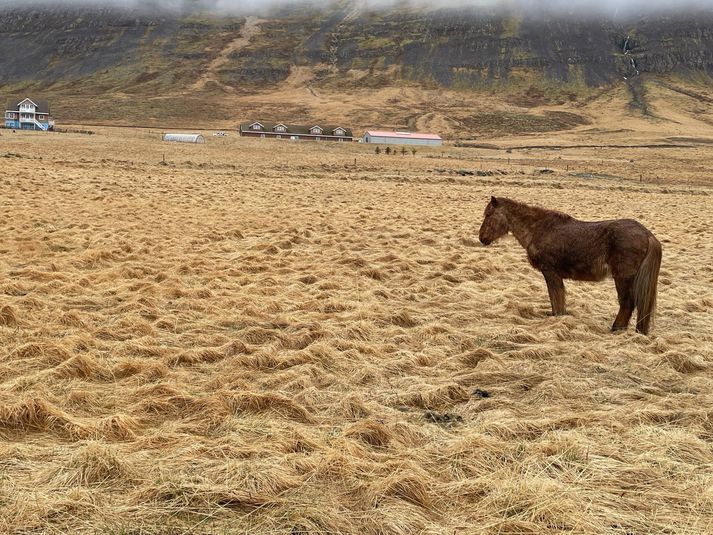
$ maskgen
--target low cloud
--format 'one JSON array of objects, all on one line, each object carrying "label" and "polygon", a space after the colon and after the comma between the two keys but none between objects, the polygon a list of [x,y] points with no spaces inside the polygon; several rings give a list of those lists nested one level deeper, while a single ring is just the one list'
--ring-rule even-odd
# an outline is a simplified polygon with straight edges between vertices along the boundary
[{"label": "low cloud", "polygon": [[[713,11],[713,0],[524,0],[353,0],[352,5],[366,9],[406,9],[410,7],[417,7],[429,9],[456,9],[481,10],[491,12],[499,10],[511,11],[534,16],[539,14],[576,16],[595,15],[612,17],[627,16],[639,16],[643,17],[660,12]],[[307,5],[315,7],[325,7],[329,2],[312,0],[0,0],[0,9],[42,6],[49,7],[57,7],[62,6],[108,8],[157,12],[163,11],[184,13],[194,11],[204,11],[235,14],[244,14],[293,5]]]}]

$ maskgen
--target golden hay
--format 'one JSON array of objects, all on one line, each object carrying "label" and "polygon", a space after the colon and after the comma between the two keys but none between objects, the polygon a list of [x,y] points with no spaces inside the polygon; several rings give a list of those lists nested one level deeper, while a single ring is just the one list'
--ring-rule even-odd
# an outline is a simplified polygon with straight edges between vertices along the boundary
[{"label": "golden hay", "polygon": [[109,484],[129,484],[140,477],[131,463],[121,458],[117,449],[97,442],[90,442],[73,453],[65,466],[50,469],[44,478],[51,484],[63,487],[86,486],[99,486]]},{"label": "golden hay", "polygon": [[383,424],[373,421],[362,421],[356,423],[345,430],[344,435],[345,437],[354,439],[374,447],[381,448],[388,446],[392,439],[392,434],[388,428]]},{"label": "golden hay", "polygon": [[63,436],[74,437],[86,436],[86,430],[75,419],[46,400],[41,398],[26,397],[17,402],[10,404],[7,400],[0,407],[0,428],[18,431],[48,431],[55,432]]},{"label": "golden hay", "polygon": [[[615,129],[595,104],[584,106],[595,123],[571,131],[539,136],[536,143],[557,148],[532,150],[533,138],[514,136],[491,141],[513,151],[463,148],[420,149],[415,156],[377,155],[369,145],[282,143],[228,136],[197,147],[164,144],[148,130],[98,128],[95,136],[19,132],[1,138],[14,154],[42,154],[42,158],[8,158],[0,189],[2,252],[0,258],[0,436],[0,533],[326,533],[378,535],[468,533],[709,533],[713,522],[713,335],[713,212],[710,208],[713,155],[702,142],[678,149],[589,148],[585,145],[657,143],[681,128],[713,140],[711,126],[666,107],[673,94],[657,100],[657,113],[672,120],[651,122],[620,112]],[[614,284],[567,283],[569,316],[550,318],[545,282],[511,237],[484,249],[476,239],[483,208],[492,194],[514,197],[590,219],[633,217],[652,228],[664,246],[656,327],[651,337],[608,331],[617,308]],[[462,177],[458,169],[484,172]],[[624,98],[617,90],[601,98]]]},{"label": "golden hay", "polygon": [[138,421],[130,416],[122,414],[118,414],[98,419],[94,424],[89,432],[94,436],[108,440],[119,440],[121,441],[132,440],[136,438],[136,433],[139,429],[140,425]]},{"label": "golden hay", "polygon": [[250,392],[244,393],[229,393],[223,394],[223,399],[232,412],[245,412],[252,413],[271,412],[288,418],[307,423],[315,421],[310,414],[305,408],[286,397],[278,394],[261,394]]},{"label": "golden hay", "polygon": [[17,316],[14,308],[8,305],[3,305],[0,309],[0,326],[15,327],[18,323]]}]

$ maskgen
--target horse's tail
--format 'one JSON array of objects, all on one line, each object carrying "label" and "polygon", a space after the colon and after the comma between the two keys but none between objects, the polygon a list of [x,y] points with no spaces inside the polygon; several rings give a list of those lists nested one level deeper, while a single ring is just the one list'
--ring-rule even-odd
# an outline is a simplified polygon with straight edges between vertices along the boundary
[{"label": "horse's tail", "polygon": [[635,276],[633,287],[635,304],[637,309],[637,331],[644,335],[648,334],[653,321],[656,307],[658,278],[662,256],[662,250],[660,242],[651,234],[648,238],[648,250]]}]

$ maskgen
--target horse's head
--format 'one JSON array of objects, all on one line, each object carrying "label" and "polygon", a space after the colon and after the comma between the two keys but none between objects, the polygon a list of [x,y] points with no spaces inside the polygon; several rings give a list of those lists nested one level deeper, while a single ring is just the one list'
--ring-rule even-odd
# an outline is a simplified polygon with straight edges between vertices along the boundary
[{"label": "horse's head", "polygon": [[502,203],[495,197],[491,197],[491,201],[487,206],[484,213],[484,219],[479,232],[479,239],[481,243],[487,246],[508,233],[509,229],[508,223]]}]

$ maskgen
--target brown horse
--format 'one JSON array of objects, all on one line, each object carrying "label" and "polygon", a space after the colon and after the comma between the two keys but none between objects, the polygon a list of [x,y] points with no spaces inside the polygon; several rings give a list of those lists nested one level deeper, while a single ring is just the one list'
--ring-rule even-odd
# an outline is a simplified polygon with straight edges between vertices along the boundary
[{"label": "brown horse", "polygon": [[626,330],[635,307],[637,311],[636,332],[648,334],[655,310],[658,278],[662,254],[661,245],[652,233],[637,221],[627,219],[593,222],[580,221],[564,213],[531,206],[505,198],[492,197],[485,210],[484,220],[479,233],[480,242],[487,246],[510,231],[526,250],[530,264],[543,273],[548,289],[553,315],[566,314],[564,279],[599,281],[610,275],[614,277],[620,308],[612,327],[613,331]]}]

